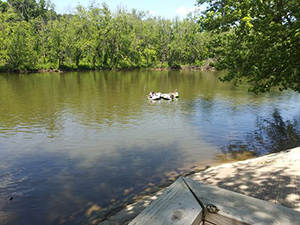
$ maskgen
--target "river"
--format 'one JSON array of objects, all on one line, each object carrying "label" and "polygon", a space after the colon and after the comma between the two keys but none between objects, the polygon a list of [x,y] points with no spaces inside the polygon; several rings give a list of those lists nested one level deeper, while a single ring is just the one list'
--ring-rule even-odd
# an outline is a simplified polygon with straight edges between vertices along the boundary
[{"label": "river", "polygon": [[[138,193],[151,186],[159,184],[172,175],[225,160],[245,151],[256,155],[274,152],[299,145],[300,127],[300,94],[289,91],[281,92],[275,91],[265,94],[256,95],[247,91],[247,84],[236,87],[231,84],[219,82],[218,78],[223,72],[205,71],[104,71],[33,74],[0,74],[0,224],[36,225],[41,224],[71,224],[112,203]],[[177,88],[180,96],[175,102],[162,100],[155,102],[148,101],[146,95],[151,91],[169,92]]]}]

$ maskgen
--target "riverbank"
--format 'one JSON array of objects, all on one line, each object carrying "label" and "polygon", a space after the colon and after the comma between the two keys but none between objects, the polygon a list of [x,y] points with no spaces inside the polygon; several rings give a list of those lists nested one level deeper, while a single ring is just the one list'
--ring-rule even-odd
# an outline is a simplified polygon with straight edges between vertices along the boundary
[{"label": "riverbank", "polygon": [[[271,154],[252,159],[216,166],[188,175],[188,177],[194,180],[208,184],[214,185],[222,188],[277,204],[300,211],[300,147],[278,153]],[[82,221],[78,224],[97,224],[101,225],[112,224],[127,224],[135,217],[163,192],[163,188],[154,194],[139,199],[123,208],[110,209],[104,210],[98,214],[91,217],[87,220]]]},{"label": "riverbank", "polygon": [[210,65],[207,65],[203,66],[187,66],[169,67],[165,67],[145,68],[125,68],[117,69],[119,68],[101,69],[78,69],[74,68],[62,69],[44,69],[24,70],[17,70],[13,71],[7,70],[0,70],[0,73],[14,73],[18,74],[18,73],[22,74],[27,73],[62,73],[66,72],[83,71],[121,71],[140,70],[160,71],[177,70],[201,70],[199,71],[209,70],[216,71],[215,67],[209,66]]}]

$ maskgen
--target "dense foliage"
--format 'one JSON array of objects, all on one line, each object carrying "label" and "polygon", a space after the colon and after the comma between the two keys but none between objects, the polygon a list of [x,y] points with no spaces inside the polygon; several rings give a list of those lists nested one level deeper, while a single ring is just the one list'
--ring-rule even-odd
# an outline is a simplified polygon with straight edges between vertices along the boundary
[{"label": "dense foliage", "polygon": [[218,65],[219,69],[228,68],[228,73],[223,77],[223,81],[233,81],[237,84],[246,80],[246,81],[254,85],[250,90],[257,93],[262,92],[269,91],[272,86],[279,86],[281,90],[286,89],[291,89],[300,93],[300,0],[240,0],[236,1],[232,0],[198,0],[199,5],[203,4],[207,5],[207,9],[200,19],[201,29],[214,31],[216,35],[212,45],[213,54],[218,60]]},{"label": "dense foliage", "polygon": [[[268,91],[274,86],[279,86],[281,90],[289,88],[300,93],[300,2],[296,0],[241,0],[237,1],[225,0],[198,0],[198,5],[205,4],[208,8],[199,18],[191,14],[182,20],[176,18],[172,20],[152,16],[146,12],[130,11],[120,8],[114,12],[110,10],[106,4],[98,5],[92,4],[86,8],[79,5],[73,13],[60,15],[56,13],[49,0],[9,0],[5,2],[0,1],[0,70],[9,70],[13,71],[44,69],[104,69],[121,68],[176,67],[183,65],[190,65],[201,66],[206,59],[213,58],[218,69],[227,69],[228,73],[221,79],[225,81],[232,81],[236,84],[246,81],[252,84],[251,90],[257,93]],[[214,33],[212,40],[210,32]]]},{"label": "dense foliage", "polygon": [[9,70],[58,69],[95,69],[161,67],[176,67],[180,65],[201,65],[206,58],[208,51],[205,44],[209,39],[208,33],[199,33],[199,26],[196,22],[195,16],[190,15],[184,20],[175,19],[171,20],[152,16],[145,12],[138,12],[134,10],[130,11],[120,8],[115,12],[111,11],[106,4],[98,5],[92,5],[86,8],[79,5],[74,12],[70,14],[58,15],[54,10],[53,6],[44,0],[37,1],[31,0],[8,0],[7,3],[0,1],[0,70]]}]

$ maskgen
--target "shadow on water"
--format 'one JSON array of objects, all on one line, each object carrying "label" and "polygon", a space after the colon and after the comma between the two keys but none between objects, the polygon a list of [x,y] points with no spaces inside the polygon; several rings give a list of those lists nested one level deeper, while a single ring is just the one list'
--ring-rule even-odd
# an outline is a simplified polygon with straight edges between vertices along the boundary
[{"label": "shadow on water", "polygon": [[19,158],[13,164],[6,168],[1,168],[2,177],[0,199],[2,203],[0,213],[0,223],[3,224],[73,224],[76,220],[84,218],[117,201],[134,195],[147,188],[158,184],[168,179],[166,173],[174,171],[182,165],[181,158],[177,144],[167,145],[155,145],[144,147],[135,146],[129,148],[125,147],[118,147],[113,155],[103,155],[94,159],[93,163],[86,161],[84,157],[71,158],[68,154],[62,153],[53,153],[46,152],[40,149],[32,154],[27,154]]},{"label": "shadow on water", "polygon": [[256,129],[250,134],[246,135],[246,141],[236,140],[230,141],[228,145],[222,148],[221,153],[216,156],[217,160],[224,162],[233,159],[237,160],[241,160],[255,156],[271,153],[276,153],[284,150],[289,149],[300,146],[300,115],[296,116],[291,120],[284,120],[280,113],[278,109],[275,108],[271,116],[266,119],[262,117],[257,117],[256,124]]}]

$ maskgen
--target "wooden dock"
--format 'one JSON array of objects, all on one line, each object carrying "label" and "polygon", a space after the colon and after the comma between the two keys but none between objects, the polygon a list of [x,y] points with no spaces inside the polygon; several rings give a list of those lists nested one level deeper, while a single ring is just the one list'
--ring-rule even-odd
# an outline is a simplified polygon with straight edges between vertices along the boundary
[{"label": "wooden dock", "polygon": [[133,225],[198,225],[202,224],[225,225],[233,225],[258,224],[263,225],[278,224],[291,225],[300,224],[300,212],[278,205],[265,201],[216,187],[205,184],[186,178],[180,177],[169,187],[165,190],[163,194],[154,201],[134,219],[128,224]]},{"label": "wooden dock", "polygon": [[257,158],[231,163],[225,164],[207,169],[189,176],[193,180],[204,183],[256,198],[267,201],[293,209],[300,212],[300,147],[293,149],[263,156]]},{"label": "wooden dock", "polygon": [[[250,198],[241,198],[241,202],[232,202],[230,197],[228,201],[228,209],[232,209],[229,215],[235,215],[236,211],[240,209],[239,203],[243,206],[248,204],[248,199],[260,200],[261,203],[273,203],[277,206],[281,205],[285,209],[300,212],[300,147],[289,150],[239,162],[229,163],[209,168],[203,171],[190,175],[188,179],[184,178],[191,187],[193,187],[194,182],[202,184],[200,190],[204,190],[205,184],[212,190],[217,189],[213,192],[204,193],[204,197],[209,196],[215,197],[219,189],[229,191],[240,196],[248,197]],[[80,225],[84,224],[113,225],[125,225],[131,222],[138,222],[136,217],[140,217],[142,211],[148,209],[151,202],[156,202],[165,190],[161,190],[151,195],[145,196],[136,200],[132,203],[127,205],[121,209],[111,207],[96,214],[80,223]],[[275,210],[268,212],[263,209],[258,209],[252,214],[256,217],[263,216],[267,218],[280,217],[284,218]],[[206,204],[216,204],[220,210],[214,217],[222,215],[226,210],[216,203],[208,199]],[[244,222],[248,221],[245,214],[242,218]],[[257,224],[272,224],[271,220],[263,223]],[[197,195],[199,188],[192,188]],[[293,224],[300,224],[296,219]],[[247,214],[251,216],[250,210]],[[176,225],[181,223],[172,223]],[[220,199],[224,198],[221,195]],[[283,224],[290,224],[288,223],[280,223]]]}]

